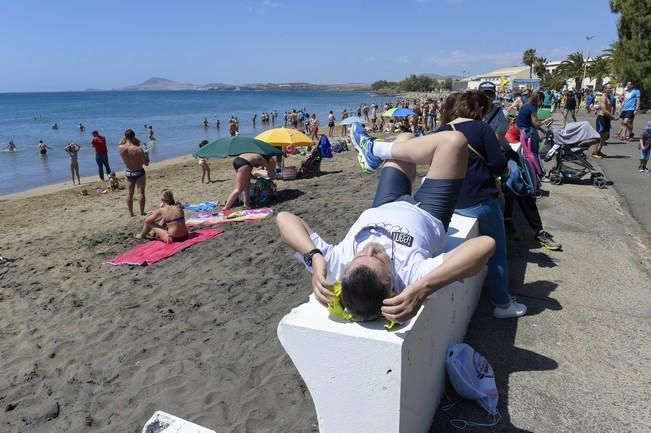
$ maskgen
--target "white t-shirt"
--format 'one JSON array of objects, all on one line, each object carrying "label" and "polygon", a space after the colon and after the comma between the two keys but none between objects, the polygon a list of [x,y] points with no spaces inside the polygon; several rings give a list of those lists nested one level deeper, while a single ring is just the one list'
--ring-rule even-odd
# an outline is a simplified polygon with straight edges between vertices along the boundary
[{"label": "white t-shirt", "polygon": [[[394,255],[395,289],[398,294],[407,286],[423,277],[439,266],[443,259],[443,250],[446,234],[442,223],[428,213],[417,206],[404,201],[397,201],[364,211],[353,225],[343,240],[337,245],[328,244],[315,232],[310,236],[315,246],[323,252],[328,266],[327,281],[333,283],[341,279],[348,265],[352,260],[356,252],[361,251],[368,242],[376,242],[382,245],[389,256]],[[302,262],[302,256],[296,252],[295,257]]]}]

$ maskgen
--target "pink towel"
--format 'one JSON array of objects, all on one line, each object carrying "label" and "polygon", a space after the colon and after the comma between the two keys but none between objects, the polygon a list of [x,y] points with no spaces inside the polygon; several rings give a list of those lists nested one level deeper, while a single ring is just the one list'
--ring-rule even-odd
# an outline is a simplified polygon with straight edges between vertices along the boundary
[{"label": "pink towel", "polygon": [[124,264],[146,266],[144,265],[152,264],[171,256],[184,249],[192,245],[205,241],[224,232],[220,229],[205,229],[189,233],[188,239],[182,242],[175,242],[168,244],[159,240],[155,240],[142,244],[138,245],[130,250],[104,263],[111,265],[119,265]]}]

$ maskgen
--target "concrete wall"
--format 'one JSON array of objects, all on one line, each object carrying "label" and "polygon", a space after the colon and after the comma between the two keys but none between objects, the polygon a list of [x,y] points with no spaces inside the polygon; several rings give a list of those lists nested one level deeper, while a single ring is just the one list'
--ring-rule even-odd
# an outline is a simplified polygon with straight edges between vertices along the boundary
[{"label": "concrete wall", "polygon": [[[462,341],[478,300],[484,277],[484,272],[439,290],[428,299],[415,318],[393,331],[384,330],[382,322],[353,323],[328,317],[327,311],[311,295],[308,302],[293,309],[278,324],[278,337],[307,385],[314,402],[321,433],[395,433],[428,432],[445,383],[445,358],[448,345]],[[477,236],[478,230],[476,220],[455,215],[451,223],[446,248],[450,250],[465,240]]]}]

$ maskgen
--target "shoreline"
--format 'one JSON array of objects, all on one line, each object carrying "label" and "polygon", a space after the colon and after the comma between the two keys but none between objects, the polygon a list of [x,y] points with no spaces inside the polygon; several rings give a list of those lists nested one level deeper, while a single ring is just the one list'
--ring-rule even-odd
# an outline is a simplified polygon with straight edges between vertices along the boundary
[{"label": "shoreline", "polygon": [[[101,182],[95,175],[81,177],[81,184],[73,184],[69,181],[53,183],[9,194],[0,195],[0,202],[12,201],[30,198],[82,187],[87,187],[93,184],[101,185],[108,184],[108,181]],[[148,173],[162,169],[178,163],[190,161],[194,159],[191,155],[183,155],[170,158],[155,162],[145,168]],[[124,168],[123,168],[116,172],[124,185]]]}]

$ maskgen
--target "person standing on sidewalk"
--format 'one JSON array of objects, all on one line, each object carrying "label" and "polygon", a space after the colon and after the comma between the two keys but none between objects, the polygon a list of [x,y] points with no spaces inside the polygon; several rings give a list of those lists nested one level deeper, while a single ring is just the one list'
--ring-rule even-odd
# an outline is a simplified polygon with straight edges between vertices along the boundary
[{"label": "person standing on sidewalk", "polygon": [[612,91],[612,85],[607,84],[605,88],[604,94],[600,97],[596,120],[595,119],[596,129],[600,136],[599,144],[595,145],[594,149],[591,156],[599,160],[607,156],[601,152],[601,150],[610,136],[611,120],[616,119],[612,113],[612,108],[610,94]]},{"label": "person standing on sidewalk", "polygon": [[507,170],[507,160],[493,130],[482,120],[489,110],[489,100],[482,91],[467,91],[462,94],[452,94],[447,97],[442,114],[442,125],[438,130],[436,135],[442,131],[458,131],[464,135],[468,143],[468,152],[467,168],[454,213],[478,219],[480,235],[490,236],[495,242],[495,251],[489,260],[487,266],[486,284],[490,291],[490,299],[494,306],[493,315],[497,318],[512,318],[526,315],[527,307],[514,299],[509,293],[507,245],[504,224],[503,207],[504,203],[495,177],[502,175]]},{"label": "person standing on sidewalk", "polygon": [[[512,219],[514,203],[517,202],[526,220],[535,233],[534,238],[539,245],[551,250],[562,250],[562,245],[553,239],[553,235],[544,230],[535,198],[530,196],[518,196],[506,190],[504,193],[504,222],[507,238],[518,241],[522,239],[515,228]],[[491,102],[488,110],[483,120],[493,129],[500,144],[506,151],[507,157],[517,157],[510,148],[505,136],[509,128],[508,112],[495,100],[496,96],[496,86],[491,82],[484,82],[479,85],[479,91],[485,93]]]},{"label": "person standing on sidewalk", "polygon": [[96,162],[98,166],[99,176],[102,181],[105,181],[104,174],[104,168],[106,168],[106,173],[108,176],[111,172],[108,160],[108,151],[105,137],[100,135],[96,130],[92,132],[92,139],[91,146],[95,149],[96,155]]},{"label": "person standing on sidewalk", "polygon": [[618,132],[618,138],[625,140],[634,138],[633,127],[634,118],[639,109],[640,101],[640,91],[633,87],[633,83],[629,81],[626,86],[624,93],[624,98],[621,110],[620,117],[623,120],[619,131]]}]

